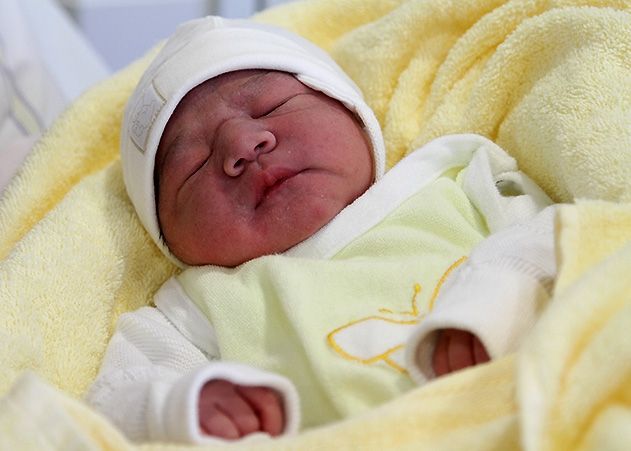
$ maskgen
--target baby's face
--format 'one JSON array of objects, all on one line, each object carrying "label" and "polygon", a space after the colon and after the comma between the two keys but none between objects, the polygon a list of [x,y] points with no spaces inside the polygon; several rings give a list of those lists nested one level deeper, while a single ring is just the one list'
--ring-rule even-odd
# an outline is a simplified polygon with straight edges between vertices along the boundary
[{"label": "baby's face", "polygon": [[282,72],[248,70],[224,74],[199,85],[185,96],[168,122],[158,148],[155,171],[158,215],[163,236],[172,253],[188,265],[212,264],[232,267],[259,256],[282,252],[309,237],[367,189],[373,180],[370,146],[358,121],[342,104],[304,85],[293,76]]}]

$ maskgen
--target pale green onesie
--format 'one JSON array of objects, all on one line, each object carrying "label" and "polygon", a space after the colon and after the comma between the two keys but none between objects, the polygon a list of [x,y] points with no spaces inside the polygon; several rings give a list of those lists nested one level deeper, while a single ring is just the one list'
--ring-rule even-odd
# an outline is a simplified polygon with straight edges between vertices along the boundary
[{"label": "pale green onesie", "polygon": [[[260,257],[235,268],[209,266],[189,268],[177,277],[186,293],[207,317],[214,327],[222,360],[237,361],[286,376],[295,384],[301,399],[303,426],[309,427],[352,415],[389,400],[414,385],[406,370],[403,356],[405,343],[412,330],[430,311],[444,281],[466,258],[473,246],[488,234],[487,219],[478,208],[486,202],[480,190],[493,190],[502,167],[515,162],[490,142],[474,135],[460,135],[460,141],[452,137],[415,153],[405,159],[314,236],[284,254]],[[487,180],[472,179],[463,168],[475,159],[488,169]],[[469,196],[481,198],[475,207]]]}]

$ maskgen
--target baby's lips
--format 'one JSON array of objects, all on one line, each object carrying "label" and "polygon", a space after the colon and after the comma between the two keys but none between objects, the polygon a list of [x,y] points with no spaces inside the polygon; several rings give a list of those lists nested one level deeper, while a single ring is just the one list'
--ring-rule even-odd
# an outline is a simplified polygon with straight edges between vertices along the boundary
[{"label": "baby's lips", "polygon": [[301,171],[288,168],[276,167],[272,167],[261,172],[258,178],[255,189],[256,197],[256,206],[258,207],[263,200],[268,195],[274,190],[279,187],[282,183],[300,173]]}]

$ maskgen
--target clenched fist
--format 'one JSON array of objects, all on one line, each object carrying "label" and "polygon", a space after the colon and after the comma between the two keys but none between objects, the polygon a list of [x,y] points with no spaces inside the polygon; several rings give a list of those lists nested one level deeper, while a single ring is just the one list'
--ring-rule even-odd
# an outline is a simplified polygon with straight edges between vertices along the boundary
[{"label": "clenched fist", "polygon": [[225,380],[216,379],[206,383],[201,391],[198,404],[199,426],[203,433],[213,436],[226,439],[237,439],[256,432],[264,432],[276,437],[283,431],[284,423],[284,415],[281,398],[277,392],[269,388],[236,385]]},{"label": "clenched fist", "polygon": [[462,369],[482,363],[488,362],[490,359],[484,346],[476,336],[467,331],[456,329],[445,329],[440,331],[434,352],[432,362],[433,369],[437,377]]}]

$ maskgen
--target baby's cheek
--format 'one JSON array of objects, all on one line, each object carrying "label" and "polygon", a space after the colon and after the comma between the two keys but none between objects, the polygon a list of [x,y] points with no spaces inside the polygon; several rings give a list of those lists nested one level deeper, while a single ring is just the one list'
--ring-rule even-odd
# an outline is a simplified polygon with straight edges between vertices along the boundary
[{"label": "baby's cheek", "polygon": [[302,207],[303,210],[301,216],[308,221],[311,226],[310,229],[311,235],[333,219],[347,204],[327,194],[318,193],[310,204],[304,204]]}]

